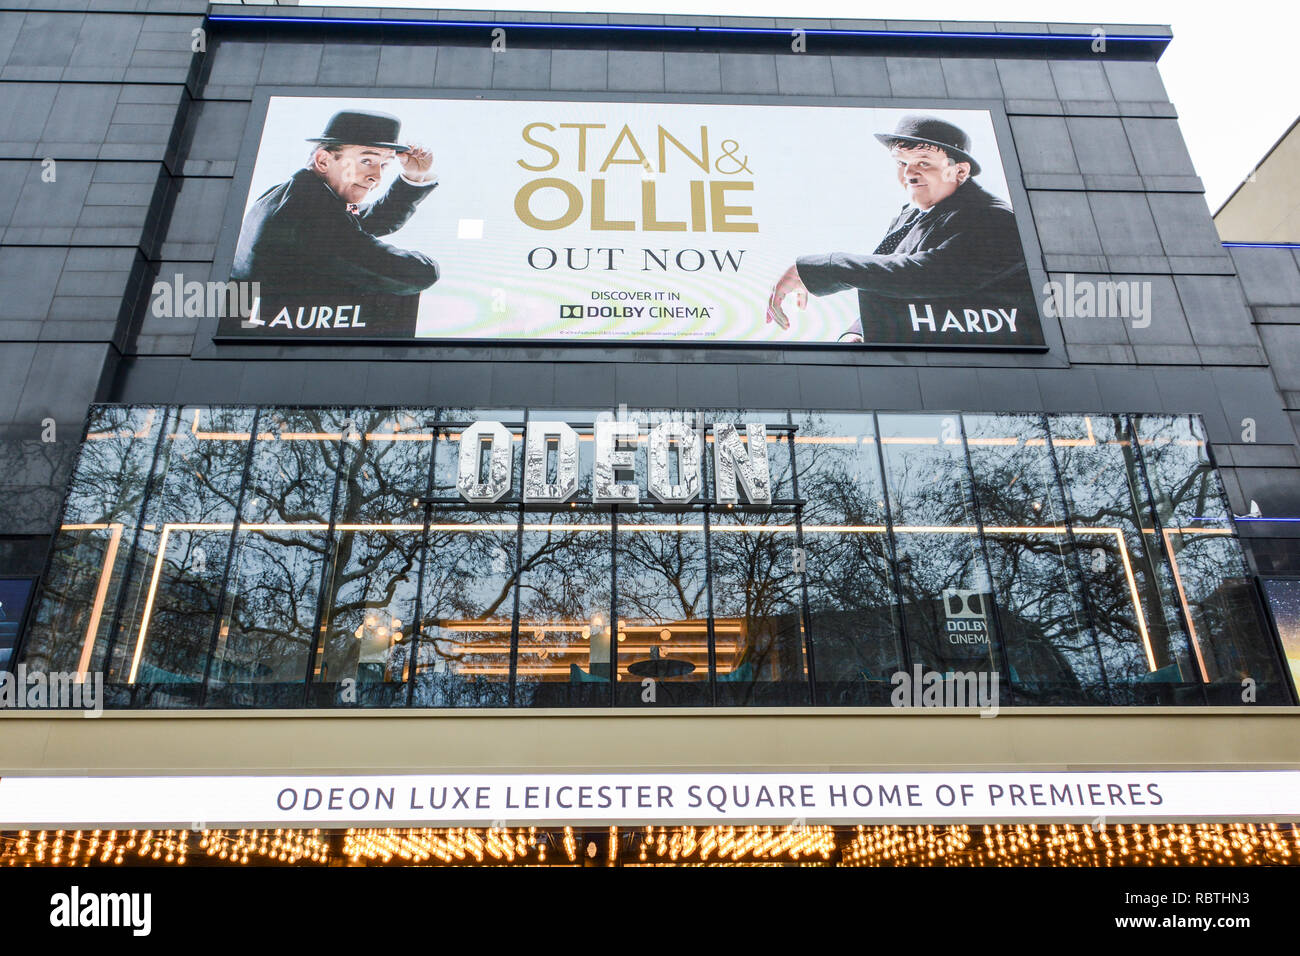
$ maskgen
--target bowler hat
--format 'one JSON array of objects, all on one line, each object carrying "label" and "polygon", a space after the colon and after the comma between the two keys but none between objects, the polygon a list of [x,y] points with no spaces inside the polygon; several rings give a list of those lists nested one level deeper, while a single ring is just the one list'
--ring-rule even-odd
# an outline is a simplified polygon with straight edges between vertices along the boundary
[{"label": "bowler hat", "polygon": [[334,145],[357,145],[392,149],[399,153],[409,151],[409,147],[397,142],[400,132],[400,120],[395,116],[381,112],[363,111],[341,111],[334,114],[321,137],[308,137],[308,141]]},{"label": "bowler hat", "polygon": [[970,162],[970,174],[974,176],[980,173],[980,165],[969,153],[970,137],[959,127],[934,117],[917,114],[909,114],[902,117],[893,133],[876,133],[874,137],[888,148],[898,141],[918,145],[928,145],[942,148],[954,162]]}]

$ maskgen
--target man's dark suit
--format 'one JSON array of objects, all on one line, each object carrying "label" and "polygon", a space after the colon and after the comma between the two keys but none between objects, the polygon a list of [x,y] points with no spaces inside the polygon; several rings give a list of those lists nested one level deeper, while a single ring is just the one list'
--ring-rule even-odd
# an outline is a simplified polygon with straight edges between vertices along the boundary
[{"label": "man's dark suit", "polygon": [[312,169],[301,169],[287,181],[262,194],[245,215],[232,268],[232,279],[259,282],[265,294],[280,296],[302,294],[317,298],[332,296],[344,298],[377,294],[415,295],[432,285],[440,277],[437,263],[422,253],[398,248],[375,238],[395,232],[408,221],[417,206],[435,187],[410,185],[399,177],[378,201],[361,207],[357,215],[348,212],[347,206]]},{"label": "man's dark suit", "polygon": [[[985,190],[969,178],[950,196],[920,215],[890,255],[836,253],[800,257],[796,262],[799,278],[811,294],[820,296],[855,288],[859,290],[860,319],[848,332],[862,335],[862,319],[877,314],[879,299],[924,299],[978,294],[981,298],[1023,297],[1029,289],[1029,279],[1013,211],[1008,203]],[[902,227],[916,208],[908,204],[886,230],[886,235]]]}]

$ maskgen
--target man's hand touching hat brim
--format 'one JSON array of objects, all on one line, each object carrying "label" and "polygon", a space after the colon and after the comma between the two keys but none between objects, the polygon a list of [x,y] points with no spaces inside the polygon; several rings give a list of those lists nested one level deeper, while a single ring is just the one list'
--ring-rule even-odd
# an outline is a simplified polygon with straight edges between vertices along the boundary
[{"label": "man's hand touching hat brim", "polygon": [[435,178],[433,170],[433,158],[431,150],[416,144],[411,144],[406,152],[398,153],[397,158],[402,166],[402,176],[413,182],[426,182]]},{"label": "man's hand touching hat brim", "polygon": [[808,293],[799,276],[796,265],[791,265],[775,284],[767,304],[766,323],[776,322],[782,329],[788,329],[791,323],[783,308],[784,299],[792,292],[796,293],[796,305],[799,310],[806,310]]}]

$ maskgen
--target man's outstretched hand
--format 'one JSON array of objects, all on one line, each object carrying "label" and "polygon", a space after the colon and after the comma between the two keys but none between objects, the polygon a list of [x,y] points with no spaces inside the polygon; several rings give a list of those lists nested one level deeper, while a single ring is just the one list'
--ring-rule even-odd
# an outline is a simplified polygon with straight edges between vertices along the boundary
[{"label": "man's outstretched hand", "polygon": [[416,182],[424,182],[433,178],[433,156],[430,150],[416,144],[410,144],[408,151],[396,155],[402,166],[402,174],[406,179]]},{"label": "man's outstretched hand", "polygon": [[801,280],[795,265],[791,265],[775,284],[768,302],[765,321],[769,323],[774,321],[783,329],[790,328],[790,320],[783,308],[784,299],[792,292],[796,293],[796,302],[798,309],[803,310],[807,305],[808,292]]}]

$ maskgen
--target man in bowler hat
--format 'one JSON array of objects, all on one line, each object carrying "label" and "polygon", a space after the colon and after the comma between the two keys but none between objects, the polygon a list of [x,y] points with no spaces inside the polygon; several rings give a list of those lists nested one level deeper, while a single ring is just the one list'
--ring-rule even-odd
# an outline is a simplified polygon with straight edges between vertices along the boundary
[{"label": "man in bowler hat", "polygon": [[896,300],[968,295],[1021,295],[1030,282],[1011,205],[988,192],[974,181],[981,168],[970,152],[970,137],[956,125],[927,115],[905,115],[892,133],[873,134],[893,155],[899,182],[909,199],[872,254],[836,253],[802,256],[776,281],[767,304],[766,321],[788,328],[791,320],[783,308],[786,296],[795,292],[798,308],[806,308],[808,293],[821,296],[851,289],[859,291],[860,319],[839,337],[842,342],[863,342],[863,322],[881,310],[881,299]]},{"label": "man in bowler hat", "polygon": [[[401,228],[436,185],[430,150],[399,142],[400,121],[387,113],[351,110],[335,113],[321,136],[315,137],[307,166],[259,197],[244,217],[231,278],[259,282],[265,293],[278,296],[341,297],[379,294],[416,295],[438,280],[438,264],[422,253],[393,246],[378,239]],[[373,196],[385,169],[396,158],[402,172],[383,195]]]}]

